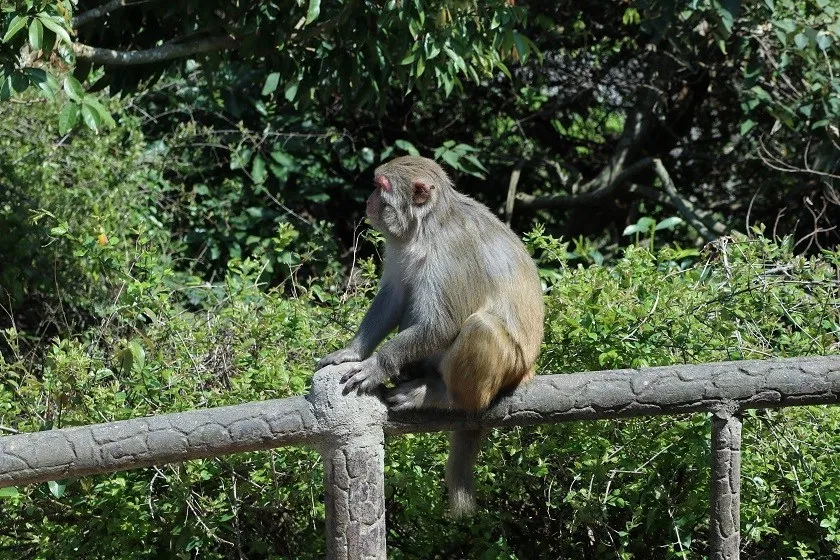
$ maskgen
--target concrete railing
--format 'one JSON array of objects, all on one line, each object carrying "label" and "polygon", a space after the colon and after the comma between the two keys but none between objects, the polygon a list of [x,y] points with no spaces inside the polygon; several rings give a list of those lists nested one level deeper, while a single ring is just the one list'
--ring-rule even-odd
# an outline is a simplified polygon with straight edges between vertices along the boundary
[{"label": "concrete railing", "polygon": [[0,487],[144,467],[152,465],[290,445],[307,445],[319,450],[324,460],[328,558],[386,558],[384,479],[384,436],[393,434],[438,431],[469,427],[523,426],[568,421],[703,412],[712,412],[712,478],[710,520],[710,559],[737,559],[739,555],[739,515],[741,412],[747,409],[838,403],[840,399],[840,356],[758,361],[746,361],[540,376],[528,385],[501,399],[480,417],[455,412],[392,414],[373,396],[341,396],[339,381],[343,366],[328,367],[315,374],[310,395],[101,424],[0,437]]}]

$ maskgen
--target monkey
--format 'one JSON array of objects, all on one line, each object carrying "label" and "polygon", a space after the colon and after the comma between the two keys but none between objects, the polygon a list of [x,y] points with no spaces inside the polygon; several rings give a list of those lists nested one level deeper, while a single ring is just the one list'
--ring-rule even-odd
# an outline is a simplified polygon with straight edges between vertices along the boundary
[{"label": "monkey", "polygon": [[[541,284],[536,267],[520,239],[483,204],[457,191],[445,170],[431,159],[405,155],[391,160],[374,169],[374,190],[366,202],[366,217],[385,239],[384,268],[376,296],[349,345],[322,358],[317,367],[358,361],[342,377],[344,395],[352,391],[370,392],[407,371],[422,373],[388,391],[385,399],[391,410],[429,409],[460,409],[476,413],[486,409],[499,394],[532,380],[543,336],[544,304]],[[486,430],[460,430],[452,433],[446,475],[451,513],[457,518],[471,514],[475,507],[473,468]],[[399,333],[376,349],[396,327]]]}]

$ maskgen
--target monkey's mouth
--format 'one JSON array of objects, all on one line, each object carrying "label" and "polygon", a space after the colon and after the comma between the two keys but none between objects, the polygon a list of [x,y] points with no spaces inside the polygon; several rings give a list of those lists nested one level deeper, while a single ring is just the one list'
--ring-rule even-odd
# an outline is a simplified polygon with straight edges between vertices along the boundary
[{"label": "monkey's mouth", "polygon": [[369,219],[378,223],[382,209],[382,204],[377,201],[373,200],[373,196],[367,200],[366,207],[366,214]]},{"label": "monkey's mouth", "polygon": [[380,229],[380,222],[378,213],[368,205],[366,209],[366,216],[368,220],[375,228]]}]

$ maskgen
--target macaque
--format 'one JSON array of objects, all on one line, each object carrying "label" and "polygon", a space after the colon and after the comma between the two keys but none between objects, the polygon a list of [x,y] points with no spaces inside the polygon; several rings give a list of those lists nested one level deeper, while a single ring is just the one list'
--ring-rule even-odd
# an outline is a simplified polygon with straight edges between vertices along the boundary
[{"label": "macaque", "polygon": [[[344,395],[354,390],[370,392],[387,381],[409,376],[414,378],[398,384],[386,394],[391,410],[457,408],[477,412],[486,408],[496,396],[532,379],[543,335],[544,304],[537,269],[518,237],[483,205],[456,190],[443,168],[428,158],[406,156],[389,161],[375,169],[375,188],[367,201],[366,212],[371,224],[385,236],[385,259],[380,288],[351,343],[321,359],[317,367],[356,361],[342,378]],[[452,514],[457,517],[471,513],[475,506],[473,468],[485,430],[453,431],[446,475]],[[376,348],[397,327],[399,334]]]}]

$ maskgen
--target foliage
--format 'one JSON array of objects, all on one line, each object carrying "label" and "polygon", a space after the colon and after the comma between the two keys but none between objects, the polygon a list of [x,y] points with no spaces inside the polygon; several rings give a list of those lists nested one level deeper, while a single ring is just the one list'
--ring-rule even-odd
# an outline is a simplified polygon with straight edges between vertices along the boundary
[{"label": "foliage", "polygon": [[[525,59],[536,47],[516,29],[524,20],[524,10],[502,0],[479,3],[457,2],[328,2],[313,0],[286,5],[263,3],[257,5],[194,1],[176,6],[154,0],[136,10],[128,3],[100,12],[98,2],[30,0],[4,4],[5,23],[0,62],[3,68],[0,99],[4,101],[35,86],[52,98],[58,89],[57,80],[41,65],[54,52],[66,64],[74,65],[76,76],[83,81],[90,77],[108,84],[112,94],[133,89],[142,81],[156,80],[168,66],[165,62],[185,55],[151,56],[150,65],[129,61],[153,53],[165,53],[167,49],[154,49],[159,41],[167,41],[175,33],[190,29],[179,41],[192,55],[234,48],[243,58],[260,62],[265,71],[261,93],[266,96],[276,95],[300,108],[339,95],[351,100],[355,109],[370,104],[382,106],[382,89],[393,83],[406,90],[440,88],[448,94],[467,80],[479,82],[498,70],[509,74],[504,58]],[[86,96],[77,78],[67,77],[63,85],[69,100],[62,112],[63,129],[72,128],[79,116],[95,131],[108,117],[94,97]],[[103,48],[120,51],[129,64],[110,65],[114,57],[94,51]],[[23,48],[31,52],[31,60],[21,61],[15,54]],[[211,67],[218,63],[218,56],[199,56]],[[323,83],[332,83],[335,89],[322,88]],[[92,25],[104,18],[108,25]],[[189,49],[202,43],[209,48]],[[100,69],[91,75],[93,65]]]},{"label": "foliage", "polygon": [[[244,204],[224,205],[220,219],[233,221],[238,235],[212,240],[206,249],[191,241],[210,273],[221,274],[227,257],[265,250],[272,228],[290,214],[339,222],[334,233],[341,250],[351,251],[357,215],[343,215],[338,209],[354,207],[374,165],[396,153],[432,154],[455,170],[461,186],[495,208],[504,205],[512,171],[520,170],[513,222],[523,232],[542,221],[553,235],[586,236],[608,257],[628,241],[620,233],[645,214],[659,220],[678,213],[691,225],[678,238],[684,245],[710,235],[694,229],[701,223],[714,232],[747,231],[755,224],[774,225],[777,234],[795,234],[799,250],[814,251],[837,243],[835,183],[840,159],[837,124],[840,120],[840,20],[835,4],[827,0],[784,0],[746,3],[672,0],[580,5],[576,2],[523,5],[508,1],[320,2],[237,4],[191,0],[186,3],[19,0],[3,3],[0,51],[0,100],[19,100],[31,87],[54,99],[61,134],[82,123],[95,132],[111,125],[109,107],[96,92],[120,95],[146,119],[145,131],[198,166],[176,181],[187,199],[195,189],[246,193]],[[654,173],[644,172],[615,186],[603,182],[644,157],[659,157],[677,186],[670,194]],[[184,216],[194,238],[212,230]],[[645,135],[624,128],[637,113]],[[549,211],[528,201],[532,196],[550,198]],[[269,216],[251,216],[248,209],[273,206]],[[607,191],[590,203],[579,196]],[[645,98],[657,91],[655,104]]]},{"label": "foliage", "polygon": [[[107,193],[118,184],[126,189],[120,201],[145,191],[145,204],[163,202],[170,188],[157,175],[159,152],[145,147],[137,133],[114,137],[122,149],[106,152],[111,170],[131,169],[124,181],[111,182],[100,152],[72,151],[61,156],[74,182],[60,182],[28,162],[16,169],[41,182],[16,182],[23,208],[33,211],[38,224],[23,222],[33,243],[4,248],[2,257],[31,258],[46,244],[67,260],[54,293],[65,312],[41,317],[45,325],[73,315],[76,301],[94,320],[64,323],[33,348],[39,315],[4,325],[0,369],[0,427],[25,432],[306,393],[315,359],[347,339],[371,298],[377,271],[373,258],[359,259],[350,285],[330,271],[312,281],[291,275],[285,284],[266,291],[260,280],[270,257],[229,259],[224,275],[211,282],[186,274],[169,253],[180,246],[166,235],[173,213],[158,213],[159,223],[141,221],[149,209],[108,203]],[[443,482],[445,438],[435,434],[392,438],[387,447],[386,480],[389,547],[395,558],[462,557],[565,557],[675,558],[699,556],[705,551],[709,448],[708,420],[699,415],[661,419],[581,423],[497,432],[486,446],[477,471],[482,509],[470,523],[454,523],[447,518]],[[809,257],[792,255],[790,240],[777,245],[763,237],[721,240],[700,253],[666,245],[657,252],[633,245],[611,266],[594,264],[590,253],[535,229],[526,239],[543,272],[549,321],[540,371],[553,373],[688,362],[837,352],[840,315],[836,282],[838,254]],[[5,527],[0,547],[19,558],[143,558],[312,557],[324,554],[320,458],[312,451],[289,448],[17,488],[0,498]],[[745,552],[752,557],[823,557],[838,553],[834,483],[840,473],[831,458],[840,449],[835,408],[753,413],[745,422],[743,523]],[[95,279],[98,290],[73,292],[80,279]],[[647,225],[638,232],[640,242],[667,229]],[[10,154],[24,147],[5,142]],[[154,177],[159,190],[144,191]],[[84,169],[98,173],[86,183]],[[35,161],[51,161],[46,150]]]},{"label": "foliage", "polygon": [[[445,163],[461,189],[509,215],[539,263],[549,315],[540,370],[548,373],[838,352],[837,199],[840,34],[835,4],[821,0],[734,2],[531,3],[442,1],[330,3],[127,2],[91,20],[95,1],[3,1],[0,22],[0,320],[0,430],[26,432],[306,393],[314,361],[349,337],[375,290],[380,237],[366,233],[360,217],[375,165],[397,154],[424,154]],[[496,432],[478,466],[480,513],[466,524],[446,518],[443,484],[444,436],[434,434],[391,438],[386,452],[389,547],[395,558],[472,557],[694,558],[705,552],[709,448],[708,420],[695,417],[584,423]],[[320,459],[308,449],[282,449],[0,491],[2,554],[22,558],[274,558],[324,555]],[[840,412],[830,407],[751,412],[744,425],[742,524],[744,556],[821,558],[839,555],[837,493]],[[102,64],[98,48],[115,49],[128,58],[201,43],[214,48],[133,65]],[[699,223],[717,234],[743,230],[700,248]],[[630,168],[635,172],[622,183],[609,182]]]},{"label": "foliage", "polygon": [[[153,155],[140,140],[137,122],[123,115],[123,127],[99,136],[96,144],[90,144],[85,136],[57,141],[56,128],[49,118],[49,108],[37,105],[40,113],[25,105],[0,105],[0,213],[0,254],[3,264],[0,270],[0,301],[18,312],[0,319],[0,325],[17,322],[23,331],[37,334],[37,343],[44,343],[63,328],[71,329],[104,316],[103,304],[120,289],[114,273],[115,262],[123,263],[128,249],[136,244],[160,247],[170,238],[162,225],[170,220],[167,210],[161,205],[166,189],[153,168],[146,174],[138,174],[137,169],[151,164]],[[171,251],[178,251],[179,243],[170,243],[157,259],[166,260]],[[105,282],[105,277],[114,280],[110,286]]]}]

